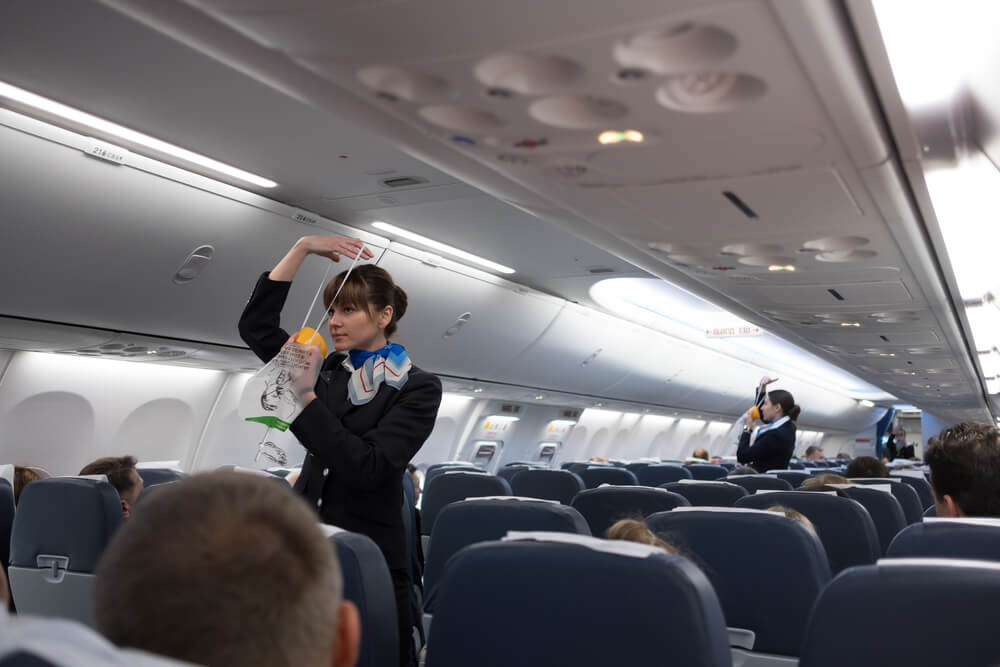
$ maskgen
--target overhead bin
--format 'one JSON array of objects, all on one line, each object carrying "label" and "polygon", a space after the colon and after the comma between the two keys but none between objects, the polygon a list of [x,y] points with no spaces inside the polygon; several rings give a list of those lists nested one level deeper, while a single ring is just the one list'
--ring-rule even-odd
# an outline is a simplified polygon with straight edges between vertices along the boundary
[{"label": "overhead bin", "polygon": [[397,342],[403,344],[416,365],[439,374],[532,384],[511,371],[511,365],[521,352],[533,344],[553,321],[566,302],[547,296],[417,250],[393,244],[379,263],[407,293],[409,302],[405,317],[400,321]]}]

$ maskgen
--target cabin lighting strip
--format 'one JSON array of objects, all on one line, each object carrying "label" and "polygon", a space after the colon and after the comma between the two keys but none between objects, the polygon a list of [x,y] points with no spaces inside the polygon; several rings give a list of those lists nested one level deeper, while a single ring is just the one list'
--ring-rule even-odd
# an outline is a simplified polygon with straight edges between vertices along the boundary
[{"label": "cabin lighting strip", "polygon": [[372,222],[373,227],[399,237],[413,241],[433,249],[504,274],[515,274],[515,269],[503,265],[454,247],[381,221]]},{"label": "cabin lighting strip", "polygon": [[0,97],[41,111],[87,127],[97,131],[184,161],[264,188],[273,188],[277,186],[276,182],[213,159],[119,125],[79,110],[0,81]]}]

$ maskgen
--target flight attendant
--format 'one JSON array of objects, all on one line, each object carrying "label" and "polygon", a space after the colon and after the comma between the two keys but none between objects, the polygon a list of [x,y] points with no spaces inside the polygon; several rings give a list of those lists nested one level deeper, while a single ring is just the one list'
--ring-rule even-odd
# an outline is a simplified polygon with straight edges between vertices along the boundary
[{"label": "flight attendant", "polygon": [[[317,344],[312,345],[307,368],[295,379],[295,391],[304,409],[289,427],[307,451],[301,474],[293,487],[316,509],[323,522],[369,536],[380,547],[392,576],[397,606],[401,665],[416,665],[412,642],[406,545],[401,513],[402,481],[407,465],[426,440],[434,425],[442,393],[439,378],[412,365],[403,348],[389,341],[406,310],[407,296],[384,269],[373,265],[360,265],[335,277],[324,288],[324,305],[330,307],[328,324],[335,351],[324,360]],[[293,338],[280,328],[280,314],[293,279],[305,258],[312,253],[338,262],[340,257],[368,259],[373,255],[358,239],[336,236],[309,236],[299,239],[273,269],[260,277],[238,324],[241,337],[258,357],[267,363]],[[329,303],[340,288],[336,301]]]},{"label": "flight attendant", "polygon": [[767,385],[774,380],[763,380],[758,390],[758,407],[761,419],[766,423],[757,432],[756,437],[751,445],[751,431],[754,420],[754,415],[747,413],[737,452],[737,459],[741,463],[750,465],[760,473],[775,469],[786,469],[794,452],[796,433],[796,420],[800,413],[800,407],[795,404],[792,394],[783,390],[764,391]]}]

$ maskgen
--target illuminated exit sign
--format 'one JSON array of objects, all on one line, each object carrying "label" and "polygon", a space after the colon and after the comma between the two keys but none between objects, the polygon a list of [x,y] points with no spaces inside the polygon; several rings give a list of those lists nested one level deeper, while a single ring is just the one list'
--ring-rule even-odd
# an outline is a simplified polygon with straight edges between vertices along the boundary
[{"label": "illuminated exit sign", "polygon": [[707,328],[705,330],[706,337],[711,338],[744,337],[756,337],[762,335],[762,328],[751,325],[740,325],[738,326],[722,326]]}]

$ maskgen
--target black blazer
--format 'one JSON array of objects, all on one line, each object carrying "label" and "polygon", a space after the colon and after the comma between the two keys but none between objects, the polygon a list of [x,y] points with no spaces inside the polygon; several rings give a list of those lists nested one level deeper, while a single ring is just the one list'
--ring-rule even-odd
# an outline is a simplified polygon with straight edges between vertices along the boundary
[{"label": "black blazer", "polygon": [[[315,388],[317,396],[291,424],[291,430],[308,452],[295,488],[318,512],[323,522],[369,536],[381,548],[390,569],[405,568],[407,564],[406,548],[402,518],[402,478],[407,466],[433,429],[442,392],[438,377],[413,366],[401,391],[383,384],[369,403],[359,406],[352,405],[348,399],[347,388],[350,374],[342,365],[345,353],[333,353],[325,360]],[[239,334],[254,353],[266,363],[277,354],[290,336],[280,328],[280,314],[292,282],[272,281],[265,272],[260,278],[239,321]]]},{"label": "black blazer", "polygon": [[786,469],[793,454],[794,450],[796,434],[796,425],[792,420],[788,420],[779,428],[761,433],[751,447],[749,443],[751,434],[747,430],[741,435],[737,453],[737,460],[741,463],[750,465],[760,472],[776,469]]}]

